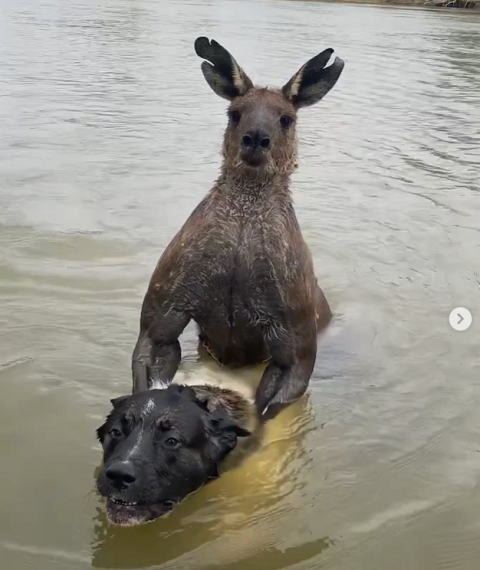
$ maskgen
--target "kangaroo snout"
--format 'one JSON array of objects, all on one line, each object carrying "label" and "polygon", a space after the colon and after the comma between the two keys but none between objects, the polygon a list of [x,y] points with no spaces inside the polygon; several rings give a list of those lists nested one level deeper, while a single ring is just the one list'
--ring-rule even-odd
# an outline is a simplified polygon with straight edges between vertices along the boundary
[{"label": "kangaroo snout", "polygon": [[254,130],[249,130],[243,135],[242,140],[242,147],[247,149],[254,150],[260,147],[263,149],[269,149],[270,145],[270,138],[268,134],[264,131],[260,129]]},{"label": "kangaroo snout", "polygon": [[241,158],[247,165],[257,167],[264,163],[267,159],[271,146],[271,139],[267,132],[259,128],[247,130],[241,138]]}]

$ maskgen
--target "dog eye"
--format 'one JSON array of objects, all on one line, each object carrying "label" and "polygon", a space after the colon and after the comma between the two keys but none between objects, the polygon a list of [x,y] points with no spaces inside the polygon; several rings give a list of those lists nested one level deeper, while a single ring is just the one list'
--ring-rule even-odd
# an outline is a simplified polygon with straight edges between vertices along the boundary
[{"label": "dog eye", "polygon": [[240,122],[241,116],[240,112],[236,111],[230,111],[229,114],[229,118],[232,123],[232,124],[236,125]]},{"label": "dog eye", "polygon": [[180,444],[180,442],[176,439],[172,437],[170,437],[165,440],[164,439],[164,444],[168,447],[172,449],[177,448]]},{"label": "dog eye", "polygon": [[280,119],[280,123],[282,128],[286,130],[287,129],[288,129],[293,121],[292,117],[291,117],[288,115],[282,115]]},{"label": "dog eye", "polygon": [[123,434],[119,429],[113,428],[109,431],[109,433],[113,438],[118,439],[122,437],[123,435]]}]

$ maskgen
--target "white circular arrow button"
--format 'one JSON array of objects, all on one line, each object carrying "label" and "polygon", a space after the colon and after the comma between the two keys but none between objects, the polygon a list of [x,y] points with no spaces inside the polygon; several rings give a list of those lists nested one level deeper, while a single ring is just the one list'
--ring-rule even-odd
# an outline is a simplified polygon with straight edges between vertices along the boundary
[{"label": "white circular arrow button", "polygon": [[449,322],[452,328],[456,331],[465,331],[471,326],[472,322],[472,316],[469,310],[465,308],[461,307],[457,307],[450,312],[449,318]]}]

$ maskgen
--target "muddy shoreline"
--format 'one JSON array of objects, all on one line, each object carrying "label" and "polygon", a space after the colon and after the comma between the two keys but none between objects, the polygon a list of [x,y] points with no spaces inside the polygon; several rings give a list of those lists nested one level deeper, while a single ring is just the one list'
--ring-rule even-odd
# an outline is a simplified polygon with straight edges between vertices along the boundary
[{"label": "muddy shoreline", "polygon": [[480,10],[480,0],[397,0],[308,0],[314,2],[340,3],[351,4],[359,4],[381,6],[399,6],[430,9],[444,9],[460,11],[471,10],[477,11]]}]

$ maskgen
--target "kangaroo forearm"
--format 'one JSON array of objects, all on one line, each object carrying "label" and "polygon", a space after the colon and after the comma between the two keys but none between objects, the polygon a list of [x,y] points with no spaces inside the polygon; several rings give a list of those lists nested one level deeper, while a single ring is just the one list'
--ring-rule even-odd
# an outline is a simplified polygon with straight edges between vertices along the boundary
[{"label": "kangaroo forearm", "polygon": [[160,345],[154,348],[153,362],[149,372],[149,388],[163,387],[169,385],[172,381],[178,369],[181,359],[181,347],[178,340],[171,343]]},{"label": "kangaroo forearm", "polygon": [[153,348],[150,338],[138,343],[134,353],[132,361],[133,383],[133,393],[143,391],[157,387],[164,387],[170,384],[178,368],[181,358],[181,348],[178,340],[171,343],[158,345]]},{"label": "kangaroo forearm", "polygon": [[256,404],[257,410],[260,415],[267,413],[268,409],[272,408],[269,415],[275,410],[280,411],[282,408],[296,400],[304,394],[308,386],[315,362],[315,355],[294,362],[291,366],[279,366],[273,360],[269,365],[264,372],[256,393]]},{"label": "kangaroo forearm", "polygon": [[173,311],[162,318],[158,318],[153,324],[149,331],[152,345],[152,360],[149,372],[149,388],[160,388],[168,386],[172,381],[176,373],[181,360],[181,347],[178,338],[188,323],[189,319],[186,314]]},{"label": "kangaroo forearm", "polygon": [[133,393],[146,390],[155,387],[163,387],[170,384],[178,368],[181,358],[181,349],[178,339],[189,321],[188,315],[172,311],[169,315],[161,314],[157,315],[155,320],[149,326],[142,329],[133,352],[132,359]]}]

